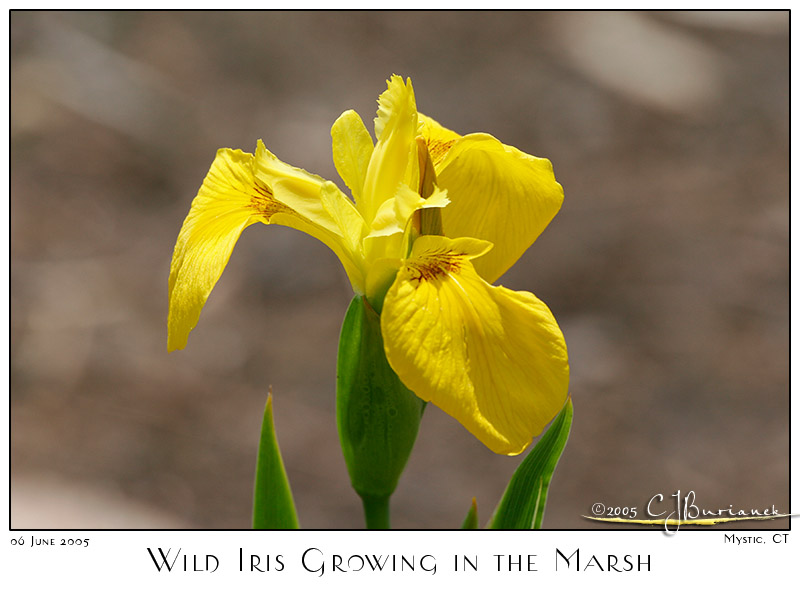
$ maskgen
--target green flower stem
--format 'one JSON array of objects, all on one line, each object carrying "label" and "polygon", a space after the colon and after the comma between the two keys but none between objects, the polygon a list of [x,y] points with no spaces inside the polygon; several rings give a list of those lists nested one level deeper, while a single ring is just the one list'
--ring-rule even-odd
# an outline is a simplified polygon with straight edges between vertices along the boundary
[{"label": "green flower stem", "polygon": [[379,497],[366,495],[361,496],[364,509],[366,529],[390,529],[390,496]]}]

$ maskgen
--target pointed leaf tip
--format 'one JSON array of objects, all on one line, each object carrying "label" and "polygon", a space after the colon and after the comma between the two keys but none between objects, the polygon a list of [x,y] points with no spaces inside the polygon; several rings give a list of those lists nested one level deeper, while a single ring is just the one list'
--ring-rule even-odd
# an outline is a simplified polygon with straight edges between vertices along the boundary
[{"label": "pointed leaf tip", "polygon": [[299,525],[289,482],[286,473],[274,429],[272,399],[272,389],[270,386],[265,408],[258,450],[254,490],[253,529],[298,529]]},{"label": "pointed leaf tip", "polygon": [[475,497],[473,496],[471,506],[462,524],[461,529],[478,529],[478,523],[477,502]]},{"label": "pointed leaf tip", "polygon": [[568,439],[573,415],[573,407],[570,397],[547,431],[515,471],[497,507],[489,525],[493,529],[541,529],[550,481]]}]

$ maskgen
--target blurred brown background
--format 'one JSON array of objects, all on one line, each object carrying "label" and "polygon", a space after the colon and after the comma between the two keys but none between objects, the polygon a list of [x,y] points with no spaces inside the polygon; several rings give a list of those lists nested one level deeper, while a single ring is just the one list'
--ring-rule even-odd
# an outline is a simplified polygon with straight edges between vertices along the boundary
[{"label": "blurred brown background", "polygon": [[[256,444],[268,386],[272,384],[278,434],[304,528],[359,528],[363,521],[341,457],[334,419],[334,380],[338,331],[351,294],[336,257],[312,238],[285,228],[257,226],[246,230],[185,351],[166,354],[167,274],[177,231],[218,147],[254,148],[258,137],[281,159],[334,180],[329,129],[340,112],[354,107],[369,124],[391,73],[412,77],[420,110],[460,133],[485,131],[527,152],[550,158],[567,197],[551,227],[500,282],[535,293],[550,305],[563,328],[570,351],[575,418],[572,435],[554,479],[545,524],[548,528],[610,528],[581,519],[595,502],[643,509],[653,494],[694,490],[701,508],[789,508],[789,13],[291,12],[11,12],[11,478],[13,528],[248,528]],[[475,495],[484,524],[519,459],[493,455],[448,416],[429,405],[415,450],[393,501],[395,527],[457,528]]]}]

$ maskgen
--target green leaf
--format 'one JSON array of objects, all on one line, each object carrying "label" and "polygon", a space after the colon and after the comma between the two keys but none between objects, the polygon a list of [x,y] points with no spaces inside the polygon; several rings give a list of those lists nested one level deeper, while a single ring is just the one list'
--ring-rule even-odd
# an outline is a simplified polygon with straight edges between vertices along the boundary
[{"label": "green leaf", "polygon": [[462,524],[461,529],[478,529],[478,524],[477,503],[476,498],[473,497],[470,509],[467,514]]},{"label": "green leaf", "polygon": [[573,414],[572,402],[569,398],[567,403],[537,444],[515,471],[497,507],[489,525],[493,529],[537,529],[541,528],[550,480],[565,446],[569,435]]},{"label": "green leaf", "polygon": [[297,529],[299,526],[289,482],[285,471],[274,429],[272,407],[272,394],[270,389],[265,409],[257,458],[254,492],[253,529]]}]

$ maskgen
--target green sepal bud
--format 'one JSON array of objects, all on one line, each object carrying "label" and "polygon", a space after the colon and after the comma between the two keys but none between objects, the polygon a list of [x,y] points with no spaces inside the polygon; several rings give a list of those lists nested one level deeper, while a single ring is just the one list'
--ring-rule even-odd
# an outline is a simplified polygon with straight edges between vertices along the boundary
[{"label": "green sepal bud", "polygon": [[382,499],[388,500],[394,491],[414,445],[425,403],[405,386],[390,367],[385,355],[379,316],[362,296],[356,296],[348,308],[341,331],[337,367],[337,423],[343,453],[353,487],[366,503]]}]

